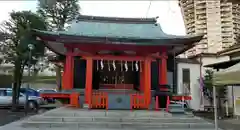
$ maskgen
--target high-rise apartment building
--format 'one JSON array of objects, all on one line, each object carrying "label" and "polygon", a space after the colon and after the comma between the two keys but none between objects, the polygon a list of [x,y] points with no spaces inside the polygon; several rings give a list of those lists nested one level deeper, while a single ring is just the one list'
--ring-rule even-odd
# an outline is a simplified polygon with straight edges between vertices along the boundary
[{"label": "high-rise apartment building", "polygon": [[179,4],[181,8],[184,21],[186,29],[186,33],[190,35],[197,34],[204,34],[204,38],[198,43],[197,43],[195,47],[187,51],[185,55],[195,55],[201,53],[215,53],[229,47],[230,46],[237,43],[237,37],[240,33],[240,7],[238,4],[234,4],[230,2],[226,2],[225,0],[179,0]]}]

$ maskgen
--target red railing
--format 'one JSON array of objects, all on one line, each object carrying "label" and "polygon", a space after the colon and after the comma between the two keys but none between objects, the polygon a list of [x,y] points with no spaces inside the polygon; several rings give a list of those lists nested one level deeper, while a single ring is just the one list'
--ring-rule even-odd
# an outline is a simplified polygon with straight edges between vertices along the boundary
[{"label": "red railing", "polygon": [[132,94],[130,98],[132,99],[130,99],[131,101],[130,100],[131,109],[146,109],[147,107],[147,103],[145,98],[144,95],[140,94]]},{"label": "red railing", "polygon": [[69,94],[58,92],[60,93],[53,92],[55,93],[42,93],[41,92],[40,97],[45,98],[69,98],[70,96],[70,92]]},{"label": "red railing", "polygon": [[166,108],[166,112],[169,112],[170,99],[170,98],[171,97],[167,96]]},{"label": "red railing", "polygon": [[[160,110],[159,97],[160,96],[156,96],[156,100],[155,103],[156,101],[155,105],[155,109],[156,111]],[[165,111],[166,110],[168,113],[170,101],[170,97],[168,96],[167,95],[166,107]]]},{"label": "red railing", "polygon": [[190,96],[182,96],[178,95],[180,96],[174,96],[173,95],[172,100],[184,100],[182,99],[187,100],[192,100],[192,97]]},{"label": "red railing", "polygon": [[102,108],[108,109],[108,94],[105,92],[100,92],[96,91],[92,93],[90,100],[91,101],[89,105],[89,108],[96,108],[100,109],[98,108],[104,109]]},{"label": "red railing", "polygon": [[72,93],[70,96],[70,105],[73,107],[79,108],[80,106],[79,98],[80,94],[75,92],[76,93]]}]

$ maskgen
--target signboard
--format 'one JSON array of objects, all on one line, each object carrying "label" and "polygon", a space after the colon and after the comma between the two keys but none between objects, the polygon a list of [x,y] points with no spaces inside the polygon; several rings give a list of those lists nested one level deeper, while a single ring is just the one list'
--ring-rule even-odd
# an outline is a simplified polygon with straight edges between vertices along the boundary
[{"label": "signboard", "polygon": [[240,97],[236,97],[234,102],[236,102],[234,104],[236,105],[234,106],[235,108],[234,107],[235,111],[235,115],[236,115],[240,116]]}]

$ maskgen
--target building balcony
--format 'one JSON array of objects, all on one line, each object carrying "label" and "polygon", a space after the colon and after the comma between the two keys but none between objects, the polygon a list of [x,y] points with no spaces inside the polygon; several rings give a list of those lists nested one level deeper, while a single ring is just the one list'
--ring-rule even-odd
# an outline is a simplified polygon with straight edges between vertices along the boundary
[{"label": "building balcony", "polygon": [[197,20],[206,20],[207,16],[206,18],[206,14],[202,15],[197,15]]},{"label": "building balcony", "polygon": [[195,20],[194,22],[194,19],[190,19],[192,20],[186,20],[186,25],[190,25],[194,24]]},{"label": "building balcony", "polygon": [[206,10],[196,10],[196,15],[206,14]]},{"label": "building balcony", "polygon": [[226,1],[231,2],[235,4],[240,4],[240,1],[238,0],[228,0]]},{"label": "building balcony", "polygon": [[232,33],[222,33],[222,38],[232,38],[232,36],[233,38]]},{"label": "building balcony", "polygon": [[194,4],[193,3],[189,3],[189,4],[185,6],[184,10],[193,10],[194,6]]}]

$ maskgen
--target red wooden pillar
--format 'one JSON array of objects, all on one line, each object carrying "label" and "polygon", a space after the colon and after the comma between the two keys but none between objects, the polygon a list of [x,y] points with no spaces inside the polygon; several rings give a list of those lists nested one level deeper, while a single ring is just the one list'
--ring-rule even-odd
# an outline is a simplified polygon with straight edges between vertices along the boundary
[{"label": "red wooden pillar", "polygon": [[162,85],[166,85],[167,83],[167,57],[166,50],[163,50],[161,54],[161,57],[159,67],[159,84]]},{"label": "red wooden pillar", "polygon": [[150,103],[151,97],[151,60],[149,58],[146,58],[145,62],[144,60],[144,94],[146,101],[146,108],[148,108]]},{"label": "red wooden pillar", "polygon": [[140,61],[140,91],[143,92],[144,90],[144,62],[142,61]]},{"label": "red wooden pillar", "polygon": [[90,103],[91,99],[92,93],[92,77],[93,63],[93,59],[91,57],[87,57],[89,58],[86,58],[87,63],[86,68],[86,76],[85,91],[85,103],[89,104],[90,106],[91,101]]},{"label": "red wooden pillar", "polygon": [[64,62],[63,67],[62,78],[61,82],[63,83],[61,83],[62,87],[61,85],[62,88],[60,89],[63,89],[65,84],[64,85],[65,79],[66,66]]},{"label": "red wooden pillar", "polygon": [[73,89],[73,74],[74,62],[74,58],[72,54],[71,50],[68,50],[67,54],[66,55],[64,73],[63,77],[64,81],[63,88],[61,89],[65,90],[69,90]]}]

